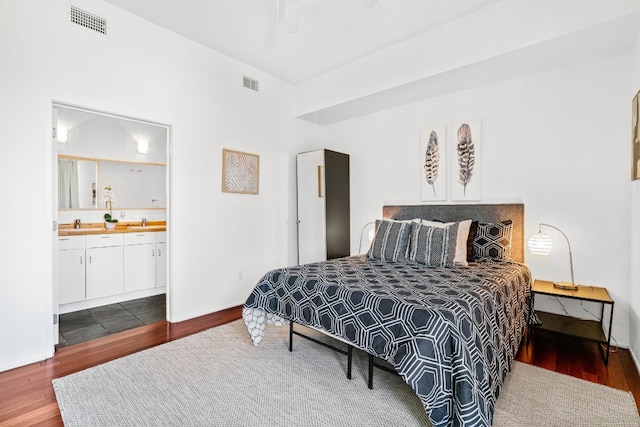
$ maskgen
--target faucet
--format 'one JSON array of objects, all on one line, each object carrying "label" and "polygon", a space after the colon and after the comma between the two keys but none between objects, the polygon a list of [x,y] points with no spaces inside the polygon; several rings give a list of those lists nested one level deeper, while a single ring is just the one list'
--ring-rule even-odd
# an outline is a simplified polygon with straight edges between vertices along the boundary
[{"label": "faucet", "polygon": [[146,227],[147,223],[147,219],[146,218],[142,218],[141,222],[141,226],[144,227]]}]

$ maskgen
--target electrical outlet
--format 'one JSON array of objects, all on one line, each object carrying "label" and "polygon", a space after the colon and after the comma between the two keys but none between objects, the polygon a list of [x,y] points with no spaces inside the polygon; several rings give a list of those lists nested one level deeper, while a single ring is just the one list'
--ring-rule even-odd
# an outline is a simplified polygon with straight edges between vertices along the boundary
[{"label": "electrical outlet", "polygon": [[126,215],[126,212],[125,211],[121,211],[121,214],[120,212],[121,219],[124,219]]}]

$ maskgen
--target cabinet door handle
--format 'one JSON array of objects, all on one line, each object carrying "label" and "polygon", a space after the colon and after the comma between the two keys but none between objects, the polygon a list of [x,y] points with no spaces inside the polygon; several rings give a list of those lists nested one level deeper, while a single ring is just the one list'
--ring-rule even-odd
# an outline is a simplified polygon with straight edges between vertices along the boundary
[{"label": "cabinet door handle", "polygon": [[161,249],[158,249],[158,255],[160,258],[161,254]]},{"label": "cabinet door handle", "polygon": [[92,256],[89,256],[89,263],[92,263]]},{"label": "cabinet door handle", "polygon": [[155,251],[156,250],[152,249],[152,257],[156,256],[155,255]]},{"label": "cabinet door handle", "polygon": [[83,262],[83,258],[84,257],[80,256],[80,263],[82,266]]},{"label": "cabinet door handle", "polygon": [[59,241],[68,241],[71,239],[69,238],[59,238]]}]

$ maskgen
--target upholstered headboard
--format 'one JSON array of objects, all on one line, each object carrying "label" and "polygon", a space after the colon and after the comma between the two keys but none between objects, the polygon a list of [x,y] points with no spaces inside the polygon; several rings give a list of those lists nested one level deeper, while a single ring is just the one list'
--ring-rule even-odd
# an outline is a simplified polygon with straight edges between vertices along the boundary
[{"label": "upholstered headboard", "polygon": [[383,206],[383,217],[389,219],[405,220],[417,218],[429,220],[452,221],[460,221],[470,219],[482,222],[498,222],[506,220],[513,220],[511,257],[516,261],[524,263],[524,204],[459,204],[457,205],[405,205]]}]

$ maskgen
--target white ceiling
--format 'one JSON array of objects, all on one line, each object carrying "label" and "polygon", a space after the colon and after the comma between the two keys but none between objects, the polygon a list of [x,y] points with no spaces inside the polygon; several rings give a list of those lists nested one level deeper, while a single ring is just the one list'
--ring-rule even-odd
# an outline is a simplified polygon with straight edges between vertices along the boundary
[{"label": "white ceiling", "polygon": [[[105,0],[109,3],[261,70],[295,84],[317,76],[389,47],[495,3],[500,0],[134,0]],[[290,32],[296,25],[298,31]]]}]

